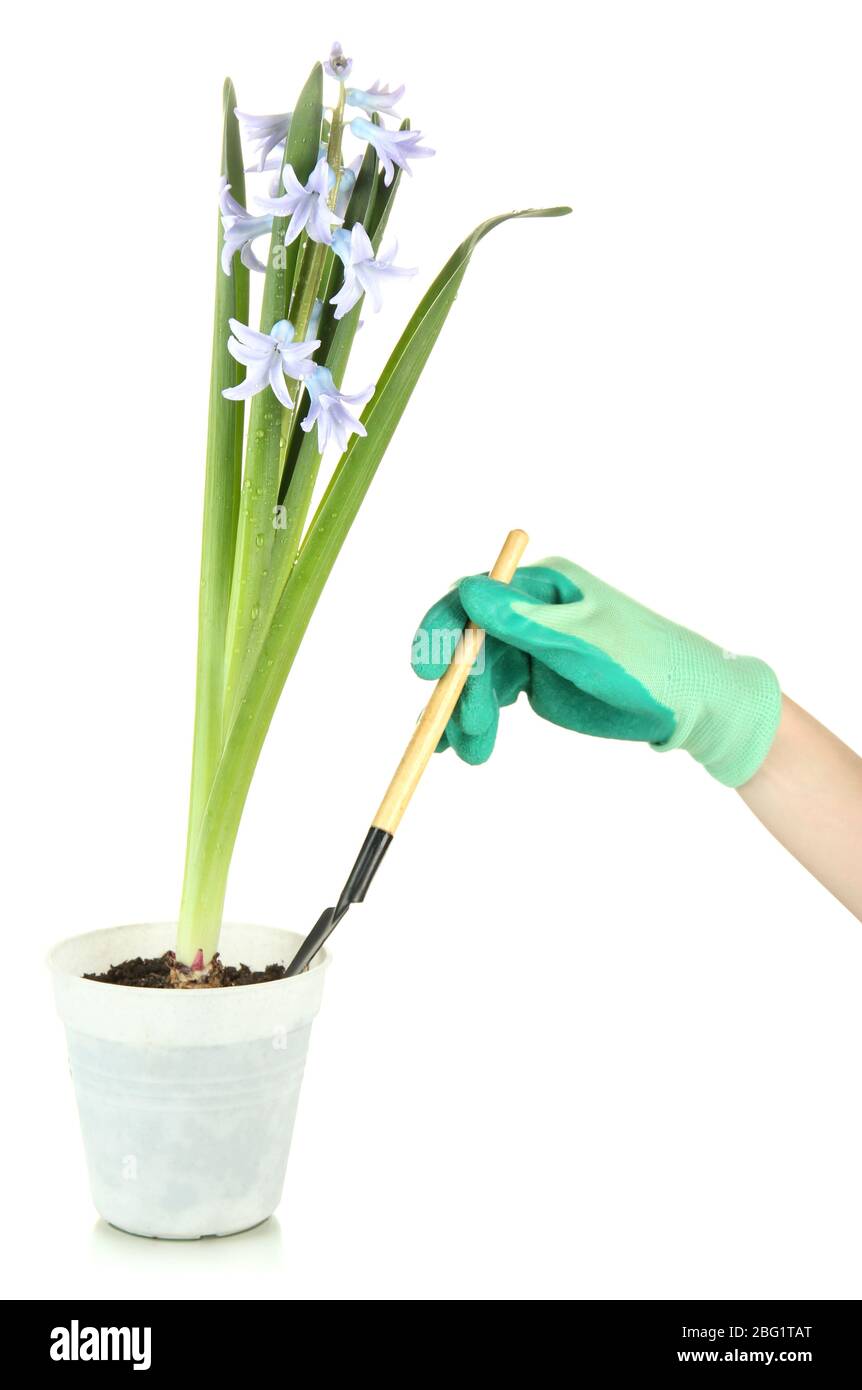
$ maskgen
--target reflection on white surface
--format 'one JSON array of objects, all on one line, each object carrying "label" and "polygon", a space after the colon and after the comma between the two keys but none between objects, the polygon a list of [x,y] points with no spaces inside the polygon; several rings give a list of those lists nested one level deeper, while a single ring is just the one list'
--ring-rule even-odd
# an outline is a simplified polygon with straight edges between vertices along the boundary
[{"label": "reflection on white surface", "polygon": [[[90,1239],[90,1252],[94,1271],[117,1270],[118,1266],[136,1274],[136,1288],[140,1294],[140,1280],[152,1276],[154,1282],[149,1296],[165,1296],[161,1280],[167,1278],[173,1291],[175,1278],[190,1276],[196,1278],[205,1273],[207,1286],[220,1283],[222,1275],[232,1297],[244,1297],[242,1284],[237,1281],[248,1275],[256,1281],[268,1274],[275,1274],[282,1269],[282,1229],[275,1216],[252,1229],[235,1235],[186,1241],[159,1240],[131,1235],[117,1229],[100,1219],[93,1226]],[[258,1286],[252,1296],[261,1297]]]}]

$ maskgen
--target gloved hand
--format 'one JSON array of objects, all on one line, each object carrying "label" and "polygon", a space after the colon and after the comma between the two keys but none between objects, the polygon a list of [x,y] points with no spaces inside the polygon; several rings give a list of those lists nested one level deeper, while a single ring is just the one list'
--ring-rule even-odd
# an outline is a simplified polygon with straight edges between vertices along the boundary
[{"label": "gloved hand", "polygon": [[495,743],[500,706],[512,704],[523,690],[537,714],[562,727],[594,735],[647,742],[660,752],[683,747],[721,783],[735,788],[751,778],[769,751],[781,714],[781,690],[772,669],[757,658],[733,656],[692,632],[657,615],[570,562],[556,557],[518,570],[509,586],[478,575],[464,580],[428,612],[413,642],[413,666],[419,676],[433,681],[443,673],[455,647],[452,635],[463,627],[468,617],[487,632],[483,670],[471,674],[439,748],[450,746],[467,763],[481,763],[489,757]]}]

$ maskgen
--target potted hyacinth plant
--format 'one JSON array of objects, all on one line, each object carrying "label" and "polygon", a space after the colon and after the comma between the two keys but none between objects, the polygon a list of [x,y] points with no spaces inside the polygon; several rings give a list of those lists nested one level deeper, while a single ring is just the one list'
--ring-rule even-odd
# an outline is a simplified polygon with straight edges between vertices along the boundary
[{"label": "potted hyacinth plant", "polygon": [[[178,928],[155,924],[95,931],[60,944],[50,957],[57,1000],[66,1028],[95,1204],[107,1221],[138,1234],[182,1238],[242,1230],[268,1217],[279,1201],[311,1023],[319,1005],[326,954],[289,979],[284,969],[302,938],[284,930],[221,923],[228,871],[242,810],[273,713],[320,594],[459,289],[473,251],[486,234],[509,218],[556,216],[566,207],[507,213],[486,221],[458,246],[422,298],[374,385],[345,388],[346,369],[362,312],[379,311],[390,280],[412,274],[385,240],[402,175],[434,153],[398,111],[405,88],[352,86],[352,62],[336,43],[325,65],[315,64],[290,113],[260,117],[238,110],[233,85],[225,82],[212,367],[207,438],[193,757],[185,869]],[[337,459],[315,512],[311,510],[322,458],[330,452]],[[257,327],[252,326],[252,298],[259,301]]]}]

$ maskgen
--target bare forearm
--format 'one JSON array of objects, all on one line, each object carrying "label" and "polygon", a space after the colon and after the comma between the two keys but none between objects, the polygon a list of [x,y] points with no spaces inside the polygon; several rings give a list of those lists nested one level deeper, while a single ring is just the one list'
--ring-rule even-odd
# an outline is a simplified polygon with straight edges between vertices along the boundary
[{"label": "bare forearm", "polygon": [[858,918],[862,919],[862,759],[785,695],[780,724],[770,751],[757,773],[738,790],[743,800],[779,842]]}]

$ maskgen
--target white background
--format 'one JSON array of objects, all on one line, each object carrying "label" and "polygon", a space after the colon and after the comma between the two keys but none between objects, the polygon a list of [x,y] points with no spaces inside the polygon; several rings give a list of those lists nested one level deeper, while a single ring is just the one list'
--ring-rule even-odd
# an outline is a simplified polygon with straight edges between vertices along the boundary
[{"label": "white background", "polygon": [[571,202],[571,219],[502,227],[483,246],[335,571],[285,693],[247,807],[230,882],[229,916],[307,929],[339,888],[425,694],[408,669],[410,637],[426,606],[459,574],[487,567],[510,525],[530,530],[533,560],[555,550],[724,645],[770,660],[788,691],[850,743],[861,744],[859,614],[862,28],[858,6],[826,3],[533,4],[529,12],[485,4],[176,5],[40,4],[9,12],[3,97],[4,391],[3,611],[4,1229],[10,1296],[314,1298],[860,1297],[861,928],[771,840],[738,800],[686,757],[578,738],[510,709],[492,762],[478,770],[436,759],[367,902],[341,928],[309,1062],[279,1218],[250,1236],[186,1247],[133,1240],[97,1223],[88,1194],[73,1099],[42,957],[56,938],[116,922],[171,918],[178,904],[189,762],[221,81],[229,71],[248,110],[285,110],[334,35],[355,55],[355,78],[409,83],[405,110],[439,153],[403,182],[393,223],[404,263],[422,267],[364,332],[347,385],[373,380],[417,298],[455,245],[481,217],[518,205]]}]

